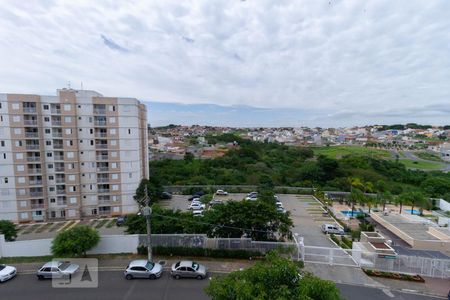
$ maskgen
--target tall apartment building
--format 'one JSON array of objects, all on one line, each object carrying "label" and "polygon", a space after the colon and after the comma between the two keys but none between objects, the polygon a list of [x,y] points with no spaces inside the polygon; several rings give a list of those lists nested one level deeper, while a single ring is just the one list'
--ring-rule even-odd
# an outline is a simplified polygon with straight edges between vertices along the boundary
[{"label": "tall apartment building", "polygon": [[18,222],[26,222],[65,219],[74,219],[96,216],[110,216],[136,212],[137,206],[133,198],[134,193],[142,178],[149,176],[147,142],[147,119],[146,106],[133,98],[104,97],[95,91],[62,89],[57,91],[57,96],[47,96],[16,94],[0,94],[0,219],[6,219]]}]

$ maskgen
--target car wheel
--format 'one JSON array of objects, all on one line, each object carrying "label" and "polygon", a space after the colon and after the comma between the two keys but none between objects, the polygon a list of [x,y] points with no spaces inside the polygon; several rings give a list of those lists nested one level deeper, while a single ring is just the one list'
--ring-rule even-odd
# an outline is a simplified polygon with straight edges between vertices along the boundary
[{"label": "car wheel", "polygon": [[155,274],[151,274],[149,277],[149,279],[155,280],[156,279],[156,275]]},{"label": "car wheel", "polygon": [[130,274],[128,274],[124,277],[128,280],[134,279],[132,278],[134,277]]},{"label": "car wheel", "polygon": [[180,275],[177,274],[173,277],[178,280],[179,279],[181,278]]},{"label": "car wheel", "polygon": [[201,280],[203,279],[203,276],[199,275],[196,277],[196,279]]},{"label": "car wheel", "polygon": [[37,276],[38,280],[43,280],[44,278],[44,276],[43,275],[39,275]]}]

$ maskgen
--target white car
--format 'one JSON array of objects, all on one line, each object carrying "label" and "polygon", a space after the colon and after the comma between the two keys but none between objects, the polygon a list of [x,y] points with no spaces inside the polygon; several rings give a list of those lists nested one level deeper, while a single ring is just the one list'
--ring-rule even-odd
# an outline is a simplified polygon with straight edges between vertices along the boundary
[{"label": "white car", "polygon": [[256,195],[251,195],[253,196],[249,196],[245,198],[245,200],[254,201],[258,200],[258,199]]},{"label": "white car", "polygon": [[0,264],[0,282],[4,282],[11,279],[16,276],[17,272],[16,268],[12,266],[4,265]]},{"label": "white car", "polygon": [[199,203],[193,203],[189,206],[189,210],[204,210],[206,208],[205,204]]},{"label": "white car", "polygon": [[193,210],[192,212],[194,217],[203,217],[203,210]]},{"label": "white car", "polygon": [[163,270],[162,264],[150,262],[146,260],[135,260],[130,262],[126,269],[124,273],[125,278],[128,280],[135,278],[143,278],[156,279],[161,277]]},{"label": "white car", "polygon": [[223,190],[217,190],[215,194],[218,195],[228,195],[228,192],[227,192]]}]

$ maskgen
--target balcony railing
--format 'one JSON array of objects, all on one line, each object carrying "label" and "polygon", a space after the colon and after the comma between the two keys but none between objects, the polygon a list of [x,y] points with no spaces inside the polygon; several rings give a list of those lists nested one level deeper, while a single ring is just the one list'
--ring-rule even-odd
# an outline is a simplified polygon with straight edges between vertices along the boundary
[{"label": "balcony railing", "polygon": [[40,161],[40,156],[30,156],[32,157],[27,157],[27,161],[30,162]]},{"label": "balcony railing", "polygon": [[98,193],[109,193],[110,191],[110,189],[98,189]]},{"label": "balcony railing", "polygon": [[56,183],[65,183],[65,178],[56,178]]},{"label": "balcony railing", "polygon": [[108,160],[108,155],[97,155],[96,158],[98,160]]},{"label": "balcony railing", "polygon": [[33,197],[41,197],[43,196],[43,192],[30,192],[30,196]]},{"label": "balcony railing", "polygon": [[61,109],[52,108],[51,111],[52,114],[61,114]]},{"label": "balcony railing", "polygon": [[27,138],[38,138],[39,136],[37,132],[26,132],[25,135]]},{"label": "balcony railing", "polygon": [[101,178],[97,178],[97,182],[103,182],[101,183],[105,182],[109,182],[109,178],[107,177],[99,177]]},{"label": "balcony railing", "polygon": [[57,137],[61,138],[62,136],[62,132],[53,132],[52,137]]},{"label": "balcony railing", "polygon": [[42,203],[38,204],[31,204],[31,208],[34,209],[41,209],[45,208],[45,205]]},{"label": "balcony railing", "polygon": [[107,149],[108,148],[108,144],[95,144],[96,149]]},{"label": "balcony railing", "polygon": [[42,169],[40,168],[29,168],[28,171],[29,174],[40,174],[42,173]]},{"label": "balcony railing", "polygon": [[44,216],[42,215],[33,215],[32,218],[34,221],[42,221],[44,220]]},{"label": "balcony railing", "polygon": [[65,170],[65,168],[63,167],[55,167],[55,172],[64,172]]},{"label": "balcony railing", "polygon": [[106,126],[107,124],[106,120],[104,121],[100,121],[96,120],[98,121],[94,121],[94,125],[97,126]]},{"label": "balcony railing", "polygon": [[37,120],[29,120],[25,119],[24,122],[25,125],[37,125]]},{"label": "balcony railing", "polygon": [[27,144],[26,147],[27,150],[39,150],[40,146],[39,144]]},{"label": "balcony railing", "polygon": [[23,107],[23,112],[28,113],[36,113],[36,107]]},{"label": "balcony railing", "polygon": [[64,189],[56,189],[56,193],[59,194],[65,194],[66,192],[66,190]]},{"label": "balcony railing", "polygon": [[58,201],[57,200],[56,205],[60,206],[65,205],[67,205],[67,201]]},{"label": "balcony railing", "polygon": [[64,156],[58,155],[59,156],[54,156],[54,160],[64,160]]},{"label": "balcony railing", "polygon": [[99,209],[98,214],[101,215],[107,215],[111,214],[111,210],[102,210],[100,211]]},{"label": "balcony railing", "polygon": [[63,149],[63,144],[53,144],[53,148],[56,149]]},{"label": "balcony railing", "polygon": [[94,114],[102,114],[100,115],[106,114],[106,109],[104,109],[94,108]]},{"label": "balcony railing", "polygon": [[42,180],[30,180],[29,183],[29,185],[42,185]]},{"label": "balcony railing", "polygon": [[107,137],[107,133],[96,132],[95,135],[95,137],[99,138],[106,137]]},{"label": "balcony railing", "polygon": [[111,200],[98,200],[98,203],[101,204],[111,204]]},{"label": "balcony railing", "polygon": [[61,120],[52,120],[52,125],[55,126],[61,126],[62,123]]},{"label": "balcony railing", "polygon": [[102,171],[109,171],[109,167],[97,167],[97,171],[101,172]]}]

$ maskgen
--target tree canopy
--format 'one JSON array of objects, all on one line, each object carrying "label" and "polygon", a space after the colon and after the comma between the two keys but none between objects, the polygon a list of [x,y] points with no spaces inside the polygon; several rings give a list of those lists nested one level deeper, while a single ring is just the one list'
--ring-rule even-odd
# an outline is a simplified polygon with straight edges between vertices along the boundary
[{"label": "tree canopy", "polygon": [[67,256],[71,257],[74,256],[80,257],[81,256],[86,256],[86,252],[91,249],[97,245],[100,239],[99,235],[97,231],[91,227],[86,225],[78,225],[70,229],[60,232],[55,238],[52,243],[52,247],[51,248],[53,255],[62,257]]},{"label": "tree canopy", "polygon": [[256,299],[264,300],[275,299],[282,300],[286,299],[317,300],[338,300],[342,299],[339,291],[333,282],[324,280],[307,273],[303,273],[295,262],[282,257],[271,251],[263,261],[257,263],[251,267],[240,271],[236,271],[222,277],[214,277],[206,289],[206,293],[214,300]]},{"label": "tree canopy", "polygon": [[16,225],[12,222],[8,220],[0,220],[0,234],[2,234],[5,236],[5,240],[8,241],[13,241],[17,236],[17,229]]}]

